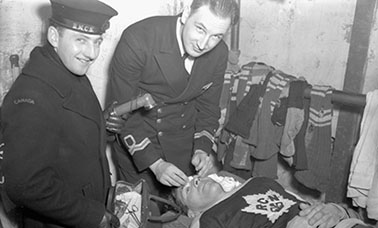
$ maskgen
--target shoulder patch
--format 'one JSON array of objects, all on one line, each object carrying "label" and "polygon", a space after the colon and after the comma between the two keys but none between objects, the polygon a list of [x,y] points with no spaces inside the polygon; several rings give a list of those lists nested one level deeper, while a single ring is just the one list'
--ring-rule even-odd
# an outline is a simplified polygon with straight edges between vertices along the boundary
[{"label": "shoulder patch", "polygon": [[281,216],[290,210],[288,209],[296,203],[292,200],[283,198],[283,196],[272,190],[270,190],[264,194],[259,194],[243,196],[244,200],[250,205],[241,210],[244,212],[264,215],[267,216],[268,220],[273,223]]},{"label": "shoulder patch", "polygon": [[17,105],[18,104],[26,103],[31,104],[33,104],[34,106],[35,102],[33,99],[29,98],[20,98],[16,99],[12,102]]}]

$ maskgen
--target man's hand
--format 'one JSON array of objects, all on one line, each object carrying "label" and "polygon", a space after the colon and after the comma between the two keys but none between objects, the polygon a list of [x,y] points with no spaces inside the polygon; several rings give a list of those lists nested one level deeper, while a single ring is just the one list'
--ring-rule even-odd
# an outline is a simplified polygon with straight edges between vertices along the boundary
[{"label": "man's hand", "polygon": [[308,219],[306,217],[302,217],[297,215],[292,219],[289,221],[286,227],[287,228],[314,228],[317,226],[312,226],[308,224]]},{"label": "man's hand", "polygon": [[104,118],[106,122],[106,130],[112,133],[117,133],[115,134],[121,133],[122,129],[125,127],[127,115],[119,116],[115,115],[115,113],[113,112],[115,105],[116,107],[117,102],[115,101],[103,112]]},{"label": "man's hand", "polygon": [[161,159],[159,159],[150,166],[151,171],[152,170],[156,177],[158,181],[165,185],[170,186],[174,186],[178,187],[184,185],[188,182],[188,178],[185,173],[181,171],[181,170],[171,163],[165,161]]},{"label": "man's hand", "polygon": [[115,215],[110,212],[106,210],[104,215],[101,221],[101,222],[98,227],[101,228],[116,228],[120,227],[120,223],[119,219]]},{"label": "man's hand", "polygon": [[191,162],[200,177],[206,176],[207,175],[211,173],[213,169],[215,169],[214,165],[214,161],[212,157],[205,152],[201,150],[196,150],[192,158],[192,160]]},{"label": "man's hand", "polygon": [[306,218],[307,218],[308,222],[309,225],[320,228],[329,228],[333,227],[337,224],[338,224],[340,220],[344,219],[346,217],[345,212],[342,207],[331,203],[326,204],[322,203],[316,203],[318,204],[311,205],[311,206],[307,204],[300,204],[300,208],[303,209],[299,212],[299,216]]}]

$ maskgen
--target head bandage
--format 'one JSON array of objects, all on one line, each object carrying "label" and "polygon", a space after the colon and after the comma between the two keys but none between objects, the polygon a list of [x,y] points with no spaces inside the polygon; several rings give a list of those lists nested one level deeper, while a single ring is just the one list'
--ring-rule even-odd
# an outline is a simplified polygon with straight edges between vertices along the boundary
[{"label": "head bandage", "polygon": [[229,192],[234,189],[241,185],[241,183],[240,182],[235,180],[235,179],[231,177],[219,176],[216,174],[212,174],[208,176],[210,178],[221,185],[222,189],[226,192]]}]

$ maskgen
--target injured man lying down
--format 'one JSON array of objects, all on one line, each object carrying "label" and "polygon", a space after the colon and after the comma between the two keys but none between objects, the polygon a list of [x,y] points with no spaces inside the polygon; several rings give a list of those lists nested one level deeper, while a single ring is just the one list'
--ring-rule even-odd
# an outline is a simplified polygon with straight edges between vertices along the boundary
[{"label": "injured man lying down", "polygon": [[[278,183],[272,179],[268,178],[260,177],[251,178],[245,181],[235,176],[232,177],[224,174],[213,174],[201,178],[196,176],[190,177],[190,181],[184,186],[176,189],[173,194],[177,204],[181,206],[188,215],[193,218],[190,228],[216,228],[220,227],[239,228],[259,228],[264,227],[279,228],[283,227],[292,228],[325,227],[333,227],[341,220],[345,218],[346,211],[341,207],[335,204],[328,204],[308,212],[307,216],[299,216],[300,211],[306,208],[307,203],[302,200],[297,196],[287,191]],[[317,214],[318,218],[310,226],[308,219],[315,216],[308,214],[318,212],[323,209],[323,218],[319,218],[319,213]]]}]

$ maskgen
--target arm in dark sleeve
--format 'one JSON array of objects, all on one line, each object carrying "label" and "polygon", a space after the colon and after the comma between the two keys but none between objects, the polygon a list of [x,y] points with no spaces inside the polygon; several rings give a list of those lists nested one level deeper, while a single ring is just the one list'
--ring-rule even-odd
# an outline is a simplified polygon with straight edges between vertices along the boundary
[{"label": "arm in dark sleeve", "polygon": [[[140,78],[143,70],[145,59],[145,51],[142,44],[140,44],[138,39],[130,32],[126,29],[122,35],[116,49],[110,65],[110,75],[106,100],[107,105],[109,105],[114,101],[121,103],[132,100],[143,93],[139,87]],[[125,128],[121,136],[122,141],[128,149],[128,151],[133,157],[134,162],[139,170],[143,170],[149,167],[154,162],[161,157],[157,154],[151,144],[150,137],[155,137],[152,132],[147,132],[147,128],[142,116],[137,112],[132,113],[127,121]]]}]

